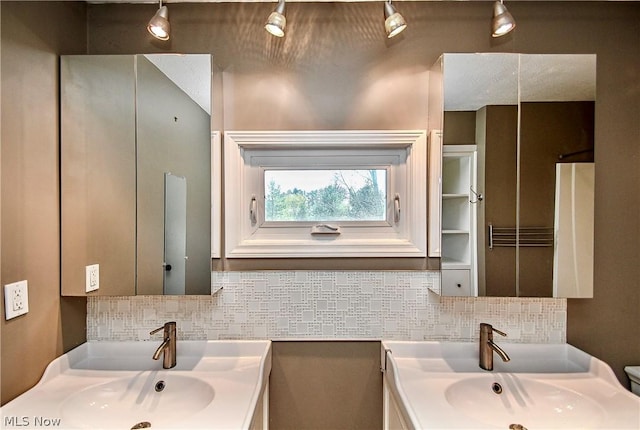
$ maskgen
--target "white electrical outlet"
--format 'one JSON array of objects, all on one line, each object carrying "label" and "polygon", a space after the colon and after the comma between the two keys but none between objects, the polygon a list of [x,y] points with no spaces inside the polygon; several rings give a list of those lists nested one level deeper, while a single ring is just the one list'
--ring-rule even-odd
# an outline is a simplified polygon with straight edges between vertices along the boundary
[{"label": "white electrical outlet", "polygon": [[86,266],[86,292],[90,292],[99,289],[99,264],[94,264]]},{"label": "white electrical outlet", "polygon": [[26,280],[4,285],[5,301],[5,319],[8,320],[27,313],[28,311],[28,284]]}]

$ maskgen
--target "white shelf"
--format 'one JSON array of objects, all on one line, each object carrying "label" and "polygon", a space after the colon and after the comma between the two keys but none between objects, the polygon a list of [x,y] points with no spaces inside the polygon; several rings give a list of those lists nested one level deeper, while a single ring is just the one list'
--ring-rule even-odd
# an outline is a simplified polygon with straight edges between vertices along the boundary
[{"label": "white shelf", "polygon": [[467,264],[471,264],[471,251],[469,238],[470,236],[468,232],[467,233],[453,234],[443,234],[442,239],[442,259],[445,261],[450,260],[463,262]]},{"label": "white shelf", "polygon": [[441,264],[441,269],[444,270],[469,270],[471,269],[471,265],[469,263],[451,260],[442,259]]},{"label": "white shelf", "polygon": [[[466,286],[464,291],[475,294],[476,230],[476,207],[471,201],[471,190],[476,187],[475,169],[476,153],[474,146],[467,146],[451,145],[443,147],[442,178],[442,216],[441,221],[442,229],[441,240],[442,244],[441,255],[441,268],[453,277],[464,277]],[[443,287],[443,294],[447,294],[447,289]],[[455,289],[456,295],[460,295],[458,289]]]},{"label": "white shelf", "polygon": [[447,153],[446,150],[443,154],[442,175],[442,189],[443,195],[450,194],[469,194],[469,190],[471,178],[471,159],[467,156],[461,156],[457,153]]}]

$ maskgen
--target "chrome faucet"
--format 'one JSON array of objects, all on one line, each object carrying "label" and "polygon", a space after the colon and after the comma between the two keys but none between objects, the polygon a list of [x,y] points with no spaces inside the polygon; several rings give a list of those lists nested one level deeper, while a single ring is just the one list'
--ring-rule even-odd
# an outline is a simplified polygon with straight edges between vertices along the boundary
[{"label": "chrome faucet", "polygon": [[153,360],[158,360],[163,353],[163,368],[168,369],[176,366],[176,322],[167,322],[161,327],[150,332],[150,336],[162,330],[164,333],[164,339],[162,343],[158,348],[153,355]]},{"label": "chrome faucet", "polygon": [[509,356],[497,345],[493,341],[493,332],[495,332],[502,336],[507,336],[505,333],[492,327],[492,325],[485,323],[480,323],[480,330],[479,353],[479,365],[483,370],[493,371],[493,352],[496,352],[504,362],[510,361]]}]

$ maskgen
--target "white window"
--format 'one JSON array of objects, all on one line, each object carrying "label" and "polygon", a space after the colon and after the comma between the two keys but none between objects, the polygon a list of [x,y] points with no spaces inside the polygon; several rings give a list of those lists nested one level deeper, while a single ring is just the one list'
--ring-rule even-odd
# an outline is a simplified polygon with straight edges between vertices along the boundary
[{"label": "white window", "polygon": [[225,172],[225,248],[227,258],[364,257],[426,257],[426,133],[422,131],[343,131],[251,132],[229,131],[224,134]]}]

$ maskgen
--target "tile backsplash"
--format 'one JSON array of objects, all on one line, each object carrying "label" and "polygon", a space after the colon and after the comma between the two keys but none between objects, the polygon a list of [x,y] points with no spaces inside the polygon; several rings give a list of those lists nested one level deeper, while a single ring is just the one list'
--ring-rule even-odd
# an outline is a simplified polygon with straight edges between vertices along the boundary
[{"label": "tile backsplash", "polygon": [[361,339],[476,341],[479,322],[489,322],[509,335],[500,342],[561,343],[566,342],[566,300],[546,298],[465,298],[441,297],[429,290],[439,286],[439,272],[400,271],[396,272],[328,271],[258,271],[254,272],[213,272],[212,296],[168,296],[92,297],[88,298],[87,340],[145,340],[150,338],[149,332],[168,321],[177,320],[179,338],[191,340],[214,339]]}]

